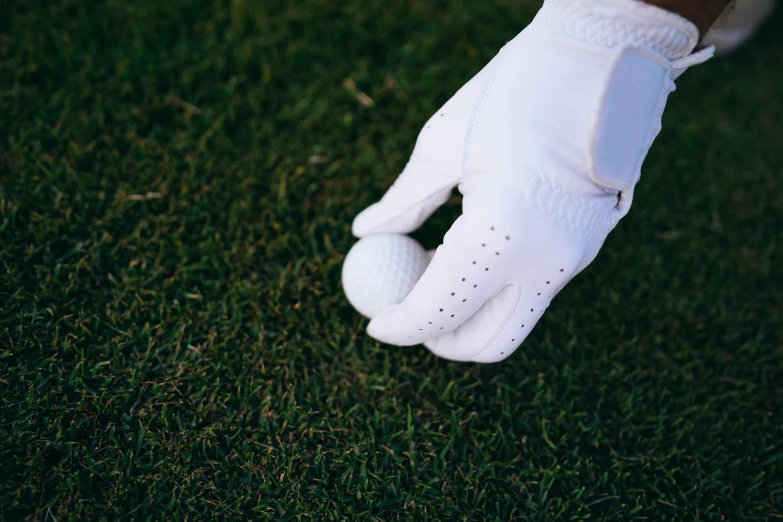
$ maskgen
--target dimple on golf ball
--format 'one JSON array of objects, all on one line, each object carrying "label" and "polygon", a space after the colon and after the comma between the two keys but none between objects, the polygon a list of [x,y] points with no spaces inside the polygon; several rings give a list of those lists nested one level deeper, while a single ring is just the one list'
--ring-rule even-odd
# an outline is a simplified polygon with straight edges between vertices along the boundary
[{"label": "dimple on golf ball", "polygon": [[342,280],[344,291],[349,301],[358,312],[370,319],[386,307],[401,303],[413,288],[428,266],[430,257],[421,245],[415,240],[407,236],[398,234],[381,234],[366,237],[358,241],[349,252],[343,265]]}]

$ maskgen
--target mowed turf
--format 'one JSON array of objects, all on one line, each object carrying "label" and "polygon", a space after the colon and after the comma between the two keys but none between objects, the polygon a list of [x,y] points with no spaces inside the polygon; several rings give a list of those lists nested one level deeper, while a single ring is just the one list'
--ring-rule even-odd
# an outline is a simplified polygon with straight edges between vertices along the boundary
[{"label": "mowed turf", "polygon": [[[421,124],[532,18],[538,5],[521,0],[461,1],[432,0],[34,1],[0,3],[0,519],[7,520],[431,520],[776,520],[783,512],[783,12],[741,53],[690,70],[679,82],[665,115],[664,130],[647,159],[632,211],[611,234],[597,260],[558,296],[529,339],[508,361],[493,365],[456,364],[437,359],[421,347],[395,348],[372,341],[340,290],[340,265],[352,243],[350,220],[380,197],[406,162]],[[433,247],[460,210],[457,196],[416,237]]]}]

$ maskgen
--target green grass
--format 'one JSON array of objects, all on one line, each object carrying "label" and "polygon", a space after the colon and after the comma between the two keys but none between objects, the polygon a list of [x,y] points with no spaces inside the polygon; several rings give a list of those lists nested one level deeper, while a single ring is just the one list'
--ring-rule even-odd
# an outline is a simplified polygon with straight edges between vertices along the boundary
[{"label": "green grass", "polygon": [[[783,208],[783,12],[741,53],[691,70],[683,77],[666,113],[664,131],[651,152],[630,215],[613,231],[597,261],[558,297],[523,347],[502,365],[467,365],[441,361],[422,348],[395,348],[374,343],[342,295],[339,277],[354,214],[381,196],[404,164],[425,119],[532,18],[536,2],[416,0],[50,1],[0,2],[0,518],[4,520],[387,520],[773,520],[783,518]],[[460,209],[455,198],[418,237],[433,245]],[[343,83],[348,77],[375,102],[366,108]]]}]

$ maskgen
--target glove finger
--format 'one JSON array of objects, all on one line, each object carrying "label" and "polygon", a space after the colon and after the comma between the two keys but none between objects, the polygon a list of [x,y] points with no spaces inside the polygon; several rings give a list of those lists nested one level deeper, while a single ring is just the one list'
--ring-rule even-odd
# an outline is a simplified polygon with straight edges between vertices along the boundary
[{"label": "glove finger", "polygon": [[393,233],[406,234],[416,229],[434,213],[449,197],[453,188],[457,184],[459,172],[455,173],[441,170],[438,166],[429,163],[414,153],[403,172],[382,199],[361,212],[354,220],[352,230],[355,236],[360,237],[384,233]]},{"label": "glove finger", "polygon": [[425,342],[425,346],[438,356],[452,360],[490,363],[500,361],[510,356],[523,342],[545,311],[552,298],[548,295],[536,296],[536,291],[531,297],[524,287],[516,284],[509,284],[487,302],[472,316],[456,330],[450,333]]},{"label": "glove finger", "polygon": [[451,360],[481,362],[497,362],[511,355],[527,337],[557,294],[591,258],[583,242],[563,227],[544,224],[536,209],[518,209],[517,223],[525,224],[510,235],[509,254],[499,268],[506,275],[502,288],[454,331],[425,341],[425,346],[438,355]]},{"label": "glove finger", "polygon": [[427,122],[419,135],[415,149],[408,164],[393,185],[379,202],[367,208],[356,217],[353,224],[353,233],[358,237],[383,233],[408,233],[419,227],[439,207],[448,200],[452,190],[461,180],[463,172],[463,154],[466,137],[474,111],[487,81],[496,67],[497,59],[493,61],[466,84]]},{"label": "glove finger", "polygon": [[384,309],[373,318],[368,327],[368,333],[373,337],[386,343],[403,346],[419,344],[455,330],[481,308],[484,303],[500,291],[507,282],[506,257],[510,257],[511,247],[506,235],[492,225],[486,225],[482,220],[463,215],[458,219],[444,238],[444,242],[437,250],[429,266],[412,291],[402,303]]}]

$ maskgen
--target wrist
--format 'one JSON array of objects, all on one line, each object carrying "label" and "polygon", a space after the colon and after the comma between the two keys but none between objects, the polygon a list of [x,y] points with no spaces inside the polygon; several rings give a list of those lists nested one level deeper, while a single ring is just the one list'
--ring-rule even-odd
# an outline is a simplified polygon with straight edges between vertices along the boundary
[{"label": "wrist", "polygon": [[642,0],[647,3],[677,14],[693,22],[698,29],[701,36],[704,36],[725,9],[730,4],[730,0],[652,0]]}]

